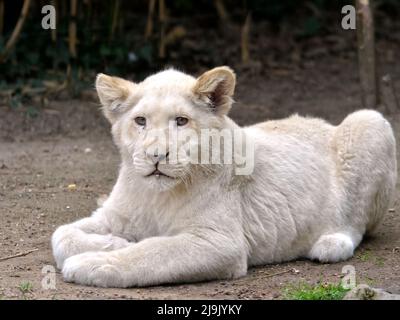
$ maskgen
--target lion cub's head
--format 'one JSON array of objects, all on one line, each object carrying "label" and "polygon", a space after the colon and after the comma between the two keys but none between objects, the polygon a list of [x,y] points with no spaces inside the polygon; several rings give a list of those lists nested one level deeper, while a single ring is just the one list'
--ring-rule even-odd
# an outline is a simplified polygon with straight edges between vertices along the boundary
[{"label": "lion cub's head", "polygon": [[200,136],[203,129],[224,129],[229,121],[225,116],[231,107],[235,84],[235,75],[229,67],[219,67],[206,72],[197,79],[181,72],[172,69],[160,72],[149,77],[140,83],[135,83],[116,77],[99,74],[96,81],[96,88],[106,117],[112,125],[112,131],[115,142],[120,149],[124,163],[138,179],[142,179],[145,185],[162,190],[170,189],[180,183],[184,183],[190,180],[191,174],[198,169],[205,168],[202,164],[194,167],[192,158],[198,156],[201,140]]}]

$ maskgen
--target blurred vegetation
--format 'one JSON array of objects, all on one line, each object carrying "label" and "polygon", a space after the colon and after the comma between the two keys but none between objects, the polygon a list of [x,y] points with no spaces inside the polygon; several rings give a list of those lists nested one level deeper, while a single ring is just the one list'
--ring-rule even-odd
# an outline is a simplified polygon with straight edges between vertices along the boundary
[{"label": "blurred vegetation", "polygon": [[290,300],[342,300],[345,296],[349,289],[345,289],[341,284],[327,283],[320,283],[314,286],[307,283],[301,283],[287,287],[284,291],[284,298]]},{"label": "blurred vegetation", "polygon": [[[231,58],[244,62],[248,60],[248,47],[245,41],[250,41],[243,33],[248,32],[249,26],[244,24],[263,22],[268,24],[269,29],[278,33],[284,28],[296,26],[294,32],[297,38],[301,38],[324,34],[328,11],[340,14],[340,8],[350,2],[339,0],[335,1],[321,0],[298,1],[288,0],[139,0],[132,1],[114,0],[53,0],[51,1],[31,1],[23,26],[17,36],[17,41],[8,55],[0,63],[0,102],[6,100],[11,107],[15,108],[34,95],[40,95],[41,102],[66,90],[73,95],[91,86],[96,72],[103,72],[123,76],[133,74],[136,79],[141,79],[148,73],[174,61],[193,66],[193,51],[202,52],[206,57],[195,64],[214,64],[221,60],[212,60],[215,54],[209,44],[202,47],[196,45],[202,35],[195,30],[211,29],[215,31],[217,40],[230,33],[224,28],[228,25],[237,25],[242,32],[241,40],[232,45],[242,47],[242,54]],[[28,0],[0,0],[0,58],[14,32],[24,4]],[[47,4],[55,5],[57,14],[57,27],[55,31],[42,29],[41,21],[44,16],[41,12],[41,7]],[[398,13],[398,0],[380,0],[375,3],[391,14]],[[192,41],[189,51],[180,48],[180,43],[185,37]],[[226,63],[235,63],[235,61],[221,61]]]}]

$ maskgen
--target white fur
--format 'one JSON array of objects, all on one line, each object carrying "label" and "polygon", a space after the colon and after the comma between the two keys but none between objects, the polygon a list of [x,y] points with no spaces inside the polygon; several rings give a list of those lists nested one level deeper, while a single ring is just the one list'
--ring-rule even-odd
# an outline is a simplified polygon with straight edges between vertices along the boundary
[{"label": "white fur", "polygon": [[[140,161],[147,157],[142,147],[149,143],[143,135],[143,130],[135,126],[133,118],[144,111],[149,120],[149,127],[164,129],[168,118],[183,113],[191,118],[191,125],[196,128],[240,129],[226,114],[230,107],[233,74],[228,68],[216,68],[198,80],[178,71],[169,70],[153,75],[138,85],[126,84],[125,90],[131,90],[128,98],[124,90],[123,100],[114,89],[108,102],[105,83],[111,78],[103,75],[98,77],[97,85],[106,115],[111,120],[114,139],[121,152],[122,164],[118,179],[108,199],[89,217],[58,228],[52,236],[52,245],[55,259],[66,281],[105,287],[127,287],[239,277],[245,275],[249,266],[280,262],[305,257],[323,262],[334,262],[350,258],[366,232],[373,232],[387,210],[395,189],[397,171],[395,141],[390,125],[377,111],[363,110],[351,114],[338,126],[333,126],[320,119],[304,118],[296,115],[284,120],[266,122],[241,129],[255,144],[255,171],[249,176],[235,176],[231,165],[202,167],[178,164],[162,168],[176,179],[145,177],[152,169],[152,165]],[[209,82],[213,91],[220,84],[218,93],[226,97],[202,96]],[[201,92],[192,89],[201,81]],[[123,106],[116,105],[112,99],[122,101]],[[209,104],[213,98],[217,105]]]}]

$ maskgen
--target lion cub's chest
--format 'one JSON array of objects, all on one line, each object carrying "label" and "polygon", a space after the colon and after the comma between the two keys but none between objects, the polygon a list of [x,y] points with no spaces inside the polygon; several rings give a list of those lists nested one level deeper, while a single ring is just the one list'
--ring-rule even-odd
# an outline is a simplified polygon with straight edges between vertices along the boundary
[{"label": "lion cub's chest", "polygon": [[146,238],[158,236],[170,236],[175,234],[182,229],[182,224],[181,222],[185,220],[182,216],[187,216],[188,207],[177,204],[161,202],[157,203],[153,203],[156,201],[143,201],[140,206],[134,206],[125,210],[112,218],[112,233],[123,237],[131,241],[140,241]]}]

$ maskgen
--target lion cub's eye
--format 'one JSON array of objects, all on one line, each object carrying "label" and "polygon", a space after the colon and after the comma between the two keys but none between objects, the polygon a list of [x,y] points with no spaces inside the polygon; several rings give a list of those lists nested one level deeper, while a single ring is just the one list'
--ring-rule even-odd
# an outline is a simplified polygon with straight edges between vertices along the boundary
[{"label": "lion cub's eye", "polygon": [[140,126],[145,126],[146,124],[146,118],[144,117],[136,117],[134,120],[136,123],[137,124]]},{"label": "lion cub's eye", "polygon": [[177,126],[183,126],[187,124],[189,120],[187,119],[189,118],[182,117],[178,117],[175,119]]}]

